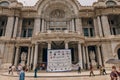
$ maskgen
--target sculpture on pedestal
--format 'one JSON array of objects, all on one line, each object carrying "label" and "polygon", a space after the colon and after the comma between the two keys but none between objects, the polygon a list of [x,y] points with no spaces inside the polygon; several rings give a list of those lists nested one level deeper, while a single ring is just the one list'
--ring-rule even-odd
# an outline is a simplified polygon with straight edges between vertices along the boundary
[{"label": "sculpture on pedestal", "polygon": [[26,57],[27,53],[26,52],[22,52],[21,57],[21,65],[24,66],[25,66]]},{"label": "sculpture on pedestal", "polygon": [[96,66],[95,56],[95,52],[94,51],[90,51],[90,55],[91,63],[93,66]]}]

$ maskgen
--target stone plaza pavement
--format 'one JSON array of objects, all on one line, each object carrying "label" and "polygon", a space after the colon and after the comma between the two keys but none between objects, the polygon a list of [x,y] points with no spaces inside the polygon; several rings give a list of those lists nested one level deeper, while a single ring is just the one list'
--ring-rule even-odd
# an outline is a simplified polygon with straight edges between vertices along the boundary
[{"label": "stone plaza pavement", "polygon": [[[107,75],[99,75],[99,71],[94,71],[94,72],[96,76],[89,77],[89,72],[88,71],[84,71],[86,72],[81,72],[83,73],[79,74],[76,72],[71,72],[57,73],[38,73],[39,78],[38,76],[38,78],[33,78],[33,75],[35,74],[31,73],[26,73],[26,77],[25,80],[110,80],[110,78],[109,74]],[[11,76],[10,74],[9,76],[7,72],[1,72],[0,75],[0,80],[19,80],[18,76],[15,72],[14,75]],[[107,73],[110,73],[110,71],[107,71]]]}]

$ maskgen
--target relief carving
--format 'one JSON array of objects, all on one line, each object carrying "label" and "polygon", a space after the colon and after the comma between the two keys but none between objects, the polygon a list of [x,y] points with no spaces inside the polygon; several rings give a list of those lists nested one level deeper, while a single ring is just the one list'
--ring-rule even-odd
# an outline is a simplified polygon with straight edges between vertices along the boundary
[{"label": "relief carving", "polygon": [[52,11],[50,15],[51,18],[64,18],[65,16],[65,12],[62,10],[57,9],[53,11]]}]

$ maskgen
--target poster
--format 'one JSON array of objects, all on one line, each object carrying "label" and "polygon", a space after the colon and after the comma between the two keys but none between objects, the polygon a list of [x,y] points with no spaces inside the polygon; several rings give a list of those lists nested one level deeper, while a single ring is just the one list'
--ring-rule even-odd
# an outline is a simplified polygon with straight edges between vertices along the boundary
[{"label": "poster", "polygon": [[47,54],[48,59],[47,66],[47,71],[50,72],[56,72],[67,71],[71,71],[72,67],[71,56],[71,50],[48,50],[48,56]]}]

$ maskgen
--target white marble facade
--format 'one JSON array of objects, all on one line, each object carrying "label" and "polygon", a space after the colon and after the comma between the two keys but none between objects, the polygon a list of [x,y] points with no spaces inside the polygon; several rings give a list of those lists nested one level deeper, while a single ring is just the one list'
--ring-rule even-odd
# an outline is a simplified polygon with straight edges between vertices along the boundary
[{"label": "white marble facade", "polygon": [[[0,67],[4,68],[8,68],[8,66],[12,65],[12,64],[16,66],[20,63],[23,62],[23,64],[29,66],[33,65],[33,69],[38,64],[46,64],[47,62],[46,57],[47,53],[47,49],[71,49],[72,53],[72,63],[74,64],[81,63],[81,65],[80,65],[82,69],[88,69],[90,64],[92,64],[97,68],[98,65],[105,65],[103,66],[107,67],[111,66],[105,63],[108,59],[113,58],[115,58],[120,59],[120,27],[119,23],[120,19],[120,2],[116,0],[109,2],[109,0],[100,0],[97,2],[92,5],[94,6],[81,6],[79,2],[76,0],[38,0],[38,1],[35,6],[24,6],[20,3],[15,0],[0,0]],[[23,54],[21,53],[25,53],[26,57],[24,57],[24,63],[21,57]],[[92,55],[94,58],[90,59]]]}]

